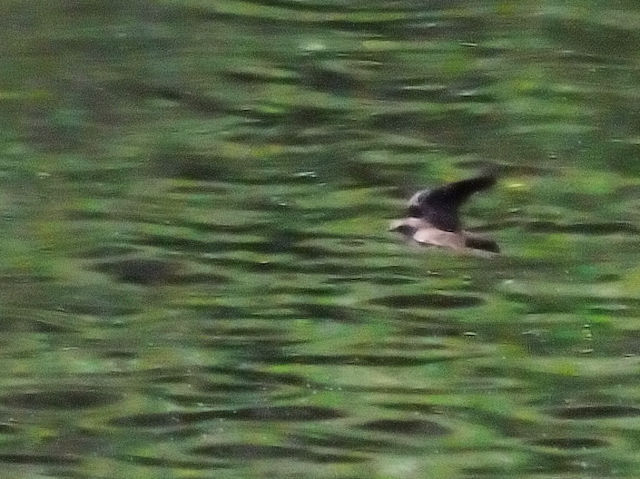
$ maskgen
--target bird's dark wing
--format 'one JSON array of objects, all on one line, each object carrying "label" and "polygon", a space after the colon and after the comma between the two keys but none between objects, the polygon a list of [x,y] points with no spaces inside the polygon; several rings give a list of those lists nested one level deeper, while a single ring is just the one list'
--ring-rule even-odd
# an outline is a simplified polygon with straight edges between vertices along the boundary
[{"label": "bird's dark wing", "polygon": [[493,186],[496,182],[496,175],[488,173],[476,177],[448,184],[435,189],[420,191],[413,196],[409,203],[409,216],[423,218],[437,228],[446,231],[457,231],[461,229],[458,213],[459,208],[473,193]]}]

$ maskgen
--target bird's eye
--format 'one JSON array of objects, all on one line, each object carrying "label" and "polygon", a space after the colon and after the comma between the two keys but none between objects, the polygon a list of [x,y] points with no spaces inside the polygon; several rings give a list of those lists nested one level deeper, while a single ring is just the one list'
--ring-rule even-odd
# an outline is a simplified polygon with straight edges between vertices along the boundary
[{"label": "bird's eye", "polygon": [[413,235],[416,230],[416,228],[410,225],[406,224],[403,224],[399,225],[395,228],[393,230],[405,235]]}]

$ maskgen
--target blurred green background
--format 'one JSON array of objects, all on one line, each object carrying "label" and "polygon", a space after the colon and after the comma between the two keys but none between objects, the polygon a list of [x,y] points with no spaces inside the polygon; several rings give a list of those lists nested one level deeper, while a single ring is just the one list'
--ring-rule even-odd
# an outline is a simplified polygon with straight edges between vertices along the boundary
[{"label": "blurred green background", "polygon": [[[640,4],[634,1],[215,0],[99,1],[95,0],[3,1],[0,5],[0,459],[3,477],[126,478],[577,478],[640,477],[640,263]],[[404,201],[418,188],[465,178],[490,165],[502,174],[498,186],[464,208],[467,225],[495,237],[504,254],[491,260],[414,247],[387,232],[388,222],[404,214]]]}]

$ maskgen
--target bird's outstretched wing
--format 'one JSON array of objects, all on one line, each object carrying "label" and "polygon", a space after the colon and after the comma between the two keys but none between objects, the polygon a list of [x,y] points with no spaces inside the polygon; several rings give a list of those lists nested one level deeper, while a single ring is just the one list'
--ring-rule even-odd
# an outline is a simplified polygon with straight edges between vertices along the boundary
[{"label": "bird's outstretched wing", "polygon": [[438,229],[451,232],[460,230],[461,228],[458,212],[459,207],[475,192],[489,188],[496,183],[496,176],[492,173],[486,173],[476,177],[451,183],[435,189],[418,191],[409,201],[409,215],[413,217],[422,218]]}]

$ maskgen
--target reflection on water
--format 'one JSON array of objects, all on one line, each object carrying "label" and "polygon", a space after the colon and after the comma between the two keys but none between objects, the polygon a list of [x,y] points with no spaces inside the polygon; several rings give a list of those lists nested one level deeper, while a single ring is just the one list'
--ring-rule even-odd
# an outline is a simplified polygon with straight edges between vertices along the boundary
[{"label": "reflection on water", "polygon": [[[10,0],[0,6],[5,66],[0,73],[2,254],[1,272],[1,460],[11,477],[639,477],[638,455],[640,312],[638,254],[638,116],[633,107],[639,90],[635,76],[639,10],[633,3],[572,8],[562,3],[265,1],[82,2],[35,2],[33,10]],[[470,230],[492,233],[505,253],[489,260],[407,245],[387,231],[388,221],[402,214],[403,201],[419,188],[464,178],[489,165],[502,175],[495,191],[464,207]]]}]

